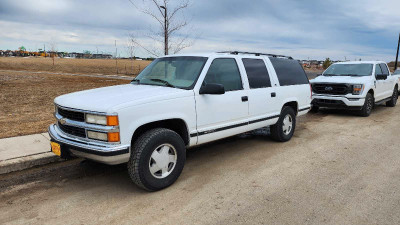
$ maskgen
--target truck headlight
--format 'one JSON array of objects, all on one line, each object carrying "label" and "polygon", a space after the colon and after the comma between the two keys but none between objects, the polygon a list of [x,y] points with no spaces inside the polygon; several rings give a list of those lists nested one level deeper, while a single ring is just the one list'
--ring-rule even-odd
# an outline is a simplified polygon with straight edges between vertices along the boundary
[{"label": "truck headlight", "polygon": [[118,116],[107,116],[90,114],[86,114],[86,122],[88,123],[102,125],[112,126],[116,126],[119,124],[118,121]]},{"label": "truck headlight", "polygon": [[92,131],[87,131],[87,134],[88,138],[98,140],[112,142],[118,142],[120,141],[120,137],[119,132],[112,132],[108,133]]},{"label": "truck headlight", "polygon": [[362,92],[364,88],[364,85],[362,84],[357,84],[353,85],[353,95],[360,95]]}]

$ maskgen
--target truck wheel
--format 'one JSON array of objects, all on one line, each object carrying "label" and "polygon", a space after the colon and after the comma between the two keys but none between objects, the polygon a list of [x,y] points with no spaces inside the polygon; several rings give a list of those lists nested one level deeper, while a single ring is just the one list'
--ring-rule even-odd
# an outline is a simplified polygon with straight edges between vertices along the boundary
[{"label": "truck wheel", "polygon": [[395,107],[398,99],[398,92],[397,88],[398,90],[397,86],[396,86],[393,92],[392,96],[390,100],[386,102],[386,106],[391,107]]},{"label": "truck wheel", "polygon": [[373,94],[367,93],[365,100],[365,102],[362,108],[359,112],[359,115],[363,117],[367,117],[371,114],[374,104],[374,99],[372,95]]},{"label": "truck wheel", "polygon": [[128,173],[135,184],[144,189],[150,191],[157,191],[172,185],[180,175],[183,169],[186,158],[186,150],[184,142],[180,136],[175,132],[171,130],[163,128],[157,128],[148,131],[139,137],[132,146],[131,155],[128,165]]},{"label": "truck wheel", "polygon": [[296,116],[295,112],[293,108],[288,106],[285,106],[282,110],[278,121],[276,124],[271,126],[271,137],[275,140],[280,142],[284,142],[289,141],[292,137],[295,129],[296,123]]}]

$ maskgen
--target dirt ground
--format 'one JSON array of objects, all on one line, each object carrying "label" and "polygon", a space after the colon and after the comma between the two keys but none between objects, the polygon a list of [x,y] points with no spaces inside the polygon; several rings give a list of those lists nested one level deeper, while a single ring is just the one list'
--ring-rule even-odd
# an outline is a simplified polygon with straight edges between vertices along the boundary
[{"label": "dirt ground", "polygon": [[[116,65],[116,60],[112,59],[84,59],[62,58],[55,58],[55,65],[53,66],[52,58],[36,57],[0,57],[0,70],[12,70],[35,71],[45,71],[67,73],[90,74],[113,74],[132,75],[136,75],[148,65],[151,62],[149,61],[122,59],[117,59],[117,68]],[[118,67],[118,73],[116,72]]]},{"label": "dirt ground", "polygon": [[54,107],[53,102],[54,98],[60,95],[77,91],[113,85],[129,83],[129,80],[95,77],[73,76],[49,74],[6,72],[0,70],[0,138],[10,137],[38,133],[47,131],[47,127],[56,120],[53,118]]},{"label": "dirt ground", "polygon": [[262,135],[241,137],[234,137],[189,150],[185,167],[182,174],[176,183],[167,189],[153,193],[146,192],[136,187],[130,180],[124,165],[118,166],[107,166],[80,160],[74,160],[0,176],[0,221],[5,224],[400,224],[400,137],[400,106],[393,108],[378,106],[368,118],[357,117],[350,113],[330,110],[304,116],[298,119],[298,125],[293,139],[286,143],[277,143]]}]

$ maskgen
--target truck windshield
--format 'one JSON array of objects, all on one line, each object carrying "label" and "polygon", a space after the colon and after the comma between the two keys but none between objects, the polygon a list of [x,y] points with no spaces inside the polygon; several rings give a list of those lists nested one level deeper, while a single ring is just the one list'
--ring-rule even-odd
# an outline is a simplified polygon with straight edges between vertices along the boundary
[{"label": "truck windshield", "polygon": [[177,57],[169,57],[159,58],[155,60],[142,71],[136,78],[133,82],[136,82],[140,84],[155,85],[165,86],[179,88],[188,89],[192,89],[200,74],[207,60],[207,57],[200,57],[182,56]]},{"label": "truck windshield", "polygon": [[325,76],[371,76],[372,74],[373,64],[333,64],[322,74]]}]

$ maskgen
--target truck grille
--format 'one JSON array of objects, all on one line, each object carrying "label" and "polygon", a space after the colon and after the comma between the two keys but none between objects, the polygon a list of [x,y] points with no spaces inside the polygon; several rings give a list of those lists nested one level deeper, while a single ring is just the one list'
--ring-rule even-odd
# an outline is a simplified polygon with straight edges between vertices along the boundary
[{"label": "truck grille", "polygon": [[86,138],[86,133],[84,128],[81,128],[67,125],[63,125],[60,123],[58,123],[58,127],[65,133],[76,136]]},{"label": "truck grille", "polygon": [[316,83],[312,84],[312,89],[314,93],[321,94],[340,95],[345,95],[351,92],[351,86],[346,84],[329,84],[319,83]]},{"label": "truck grille", "polygon": [[72,111],[63,109],[59,107],[58,108],[58,114],[65,118],[71,119],[71,120],[83,122],[85,121],[85,117],[84,113],[80,112]]}]

